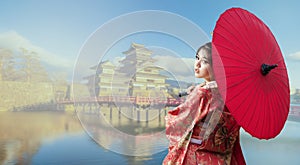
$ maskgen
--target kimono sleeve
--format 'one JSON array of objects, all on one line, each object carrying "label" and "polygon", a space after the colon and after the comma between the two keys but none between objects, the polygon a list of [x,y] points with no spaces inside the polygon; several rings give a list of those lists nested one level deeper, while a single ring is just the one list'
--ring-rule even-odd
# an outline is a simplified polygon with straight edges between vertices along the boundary
[{"label": "kimono sleeve", "polygon": [[168,113],[165,119],[166,119],[166,135],[170,142],[170,146],[174,145],[188,134],[193,128],[196,123],[207,114],[209,107],[210,102],[208,98],[208,93],[209,91],[205,89],[198,86],[193,90],[193,91],[187,98],[185,102],[174,109],[168,112]]}]

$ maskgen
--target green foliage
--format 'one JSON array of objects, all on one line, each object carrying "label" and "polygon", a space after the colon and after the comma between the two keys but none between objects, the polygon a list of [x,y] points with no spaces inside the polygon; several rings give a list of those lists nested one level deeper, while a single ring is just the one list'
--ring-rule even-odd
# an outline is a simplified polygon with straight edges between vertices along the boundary
[{"label": "green foliage", "polygon": [[7,81],[14,81],[35,82],[49,82],[50,80],[48,73],[42,65],[40,61],[39,56],[36,52],[27,50],[28,49],[22,48],[17,52],[19,53],[14,53],[10,50],[6,49],[0,49],[0,80]]},{"label": "green foliage", "polygon": [[15,61],[15,57],[11,50],[4,49],[0,49],[0,80],[8,81],[13,80],[14,80],[16,76]]}]

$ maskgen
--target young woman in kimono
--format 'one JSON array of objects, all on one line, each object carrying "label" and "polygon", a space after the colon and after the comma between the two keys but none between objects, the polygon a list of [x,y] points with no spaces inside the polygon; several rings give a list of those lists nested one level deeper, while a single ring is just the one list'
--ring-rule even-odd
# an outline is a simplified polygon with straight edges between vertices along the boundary
[{"label": "young woman in kimono", "polygon": [[164,165],[194,165],[198,164],[205,165],[241,165],[245,164],[239,141],[239,133],[240,127],[230,113],[224,104],[218,91],[217,85],[214,79],[212,67],[212,48],[211,43],[207,43],[199,48],[196,54],[196,58],[194,66],[195,76],[197,78],[203,78],[205,82],[191,89],[184,103],[180,105],[173,110],[169,111],[166,117],[166,135],[170,142],[169,147],[169,151],[163,162]]}]

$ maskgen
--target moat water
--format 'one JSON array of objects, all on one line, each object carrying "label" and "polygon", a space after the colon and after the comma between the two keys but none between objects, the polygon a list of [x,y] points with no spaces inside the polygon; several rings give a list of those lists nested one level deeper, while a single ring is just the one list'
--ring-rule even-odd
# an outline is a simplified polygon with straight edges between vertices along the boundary
[{"label": "moat water", "polygon": [[[78,120],[78,116],[72,113],[59,112],[55,111],[51,112],[44,111],[42,112],[0,112],[0,164],[30,164],[37,165],[41,164],[45,165],[49,164],[53,165],[58,164],[70,164],[74,165],[85,164],[90,165],[97,164],[110,165],[121,164],[136,165],[143,164],[147,165],[160,164],[167,153],[167,148],[163,145],[157,145],[161,149],[145,156],[130,156],[114,152],[109,149],[109,146],[113,146],[114,141],[106,141],[110,144],[104,147],[96,142],[91,136],[83,127],[82,123]],[[299,149],[300,151],[300,122],[292,121],[287,121],[283,131],[276,138],[269,140],[259,140],[253,137],[241,130],[241,145],[247,164],[263,165],[268,164],[279,165],[283,164],[296,165],[300,164]],[[131,123],[132,127],[125,127],[129,124],[123,119],[119,124],[120,128],[127,129],[129,133],[133,130],[152,131],[151,126],[157,124],[158,129],[154,131],[161,131],[164,123],[155,122],[148,125],[143,126],[143,129],[139,129],[135,123]],[[141,148],[147,149],[149,146],[149,152],[153,151],[151,146],[147,145],[148,141],[138,143]],[[108,135],[103,134],[99,134],[104,137]]]}]

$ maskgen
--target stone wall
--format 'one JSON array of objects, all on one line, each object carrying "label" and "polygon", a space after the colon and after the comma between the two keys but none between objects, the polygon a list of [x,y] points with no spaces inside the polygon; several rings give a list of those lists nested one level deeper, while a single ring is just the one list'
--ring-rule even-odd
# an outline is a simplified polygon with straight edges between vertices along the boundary
[{"label": "stone wall", "polygon": [[54,98],[52,85],[48,83],[33,83],[25,82],[5,81],[0,81],[0,110],[8,110],[14,107],[18,107],[35,104],[49,102]]},{"label": "stone wall", "polygon": [[[4,111],[11,110],[15,107],[17,108],[20,107],[38,104],[49,102],[55,102],[57,99],[57,97],[61,97],[63,100],[66,94],[67,89],[67,85],[54,85],[50,83],[40,83],[27,82],[5,81],[0,81],[0,111]],[[83,85],[80,84],[75,86],[80,89],[81,93],[82,94],[87,95],[88,93],[87,88]]]}]

